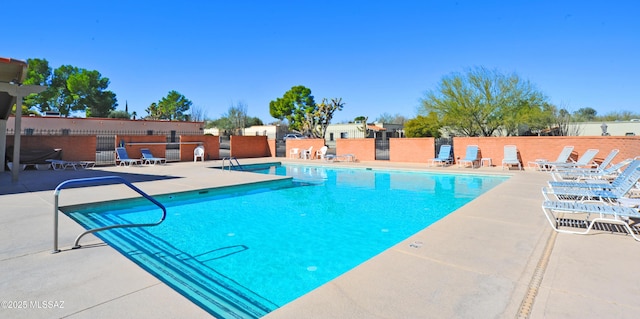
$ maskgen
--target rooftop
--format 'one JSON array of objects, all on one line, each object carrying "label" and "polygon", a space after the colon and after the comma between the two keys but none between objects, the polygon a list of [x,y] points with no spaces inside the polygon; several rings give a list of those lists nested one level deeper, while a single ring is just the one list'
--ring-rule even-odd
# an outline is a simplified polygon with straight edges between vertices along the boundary
[{"label": "rooftop", "polygon": [[[334,280],[269,314],[267,318],[373,318],[479,318],[550,317],[577,318],[594,317],[636,318],[640,308],[636,300],[640,292],[634,275],[640,262],[639,243],[626,235],[603,233],[582,236],[553,233],[540,208],[542,201],[541,188],[549,179],[548,173],[528,171],[503,171],[498,168],[462,169],[447,167],[433,170],[451,173],[508,174],[511,178],[448,216]],[[40,318],[44,317],[95,318],[113,317],[206,318],[209,314],[92,235],[83,238],[83,249],[71,250],[75,237],[84,229],[60,213],[60,253],[52,254],[53,236],[53,188],[64,180],[92,176],[119,175],[150,194],[192,190],[266,180],[276,176],[206,169],[219,164],[217,160],[203,163],[183,162],[164,165],[125,168],[112,166],[76,171],[23,171],[19,182],[12,182],[10,172],[0,173],[0,266],[3,272],[0,288],[3,317]],[[133,196],[131,190],[115,185],[86,189],[65,189],[60,196],[61,206]],[[6,301],[61,301],[64,308],[6,309]],[[363,162],[327,164],[425,170],[425,165]],[[269,159],[243,159],[242,163],[274,161]]]}]

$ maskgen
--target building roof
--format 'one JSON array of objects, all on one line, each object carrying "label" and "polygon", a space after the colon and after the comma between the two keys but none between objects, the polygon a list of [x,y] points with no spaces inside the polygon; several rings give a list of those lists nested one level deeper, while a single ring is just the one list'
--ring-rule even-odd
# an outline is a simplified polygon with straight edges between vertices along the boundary
[{"label": "building roof", "polygon": [[[10,58],[6,58],[0,57],[0,83],[22,83],[26,77],[27,72],[27,63],[23,61]],[[12,106],[15,104],[15,98],[4,91],[0,91],[0,120],[6,120],[11,113]]]}]

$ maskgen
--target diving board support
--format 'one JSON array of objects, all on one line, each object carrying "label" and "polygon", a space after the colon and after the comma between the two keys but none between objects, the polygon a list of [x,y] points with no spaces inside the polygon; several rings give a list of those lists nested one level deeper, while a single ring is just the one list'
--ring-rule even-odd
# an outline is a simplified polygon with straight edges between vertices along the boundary
[{"label": "diving board support", "polygon": [[85,185],[89,184],[94,185],[104,184],[106,182],[116,182],[124,184],[157,206],[162,210],[162,217],[158,221],[153,223],[133,224],[127,224],[113,225],[90,229],[78,235],[74,243],[73,249],[80,248],[79,241],[85,235],[96,232],[116,228],[143,227],[150,226],[154,226],[158,225],[164,221],[166,217],[166,210],[165,206],[152,197],[141,190],[123,178],[118,176],[106,176],[100,177],[74,179],[68,180],[61,183],[54,189],[54,241],[52,254],[60,252],[58,245],[58,223],[59,197],[60,191],[65,188],[71,186]]}]

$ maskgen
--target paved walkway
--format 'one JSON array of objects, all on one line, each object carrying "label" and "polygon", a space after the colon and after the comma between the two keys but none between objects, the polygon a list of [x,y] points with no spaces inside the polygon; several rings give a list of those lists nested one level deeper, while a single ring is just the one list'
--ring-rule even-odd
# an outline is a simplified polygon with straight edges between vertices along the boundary
[{"label": "paved walkway", "polygon": [[[438,222],[327,284],[269,314],[266,318],[513,318],[518,316],[536,318],[636,318],[640,310],[637,301],[640,291],[635,272],[640,262],[640,244],[628,236],[605,233],[583,236],[553,233],[540,209],[542,198],[540,189],[549,178],[546,173],[510,171],[512,178]],[[51,254],[53,242],[53,189],[63,180],[91,176],[119,175],[151,194],[208,188],[270,179],[274,176],[208,169],[219,161],[203,163],[170,163],[164,166],[125,167],[104,167],[81,171],[23,171],[18,182],[12,184],[10,172],[0,172],[0,302],[0,318],[102,318],[125,317],[182,318],[209,318],[208,314],[92,235],[82,239],[83,249],[71,250],[74,239],[83,229],[64,215],[60,214],[60,254]],[[60,205],[68,205],[137,195],[120,184],[84,189],[67,189],[60,194]],[[335,163],[330,165],[376,166],[423,169],[425,165],[380,163]],[[464,169],[449,167],[434,170],[456,173],[506,173],[498,168]],[[24,306],[23,300],[29,309],[5,309],[7,305]],[[253,159],[242,162],[272,161],[274,159]]]}]

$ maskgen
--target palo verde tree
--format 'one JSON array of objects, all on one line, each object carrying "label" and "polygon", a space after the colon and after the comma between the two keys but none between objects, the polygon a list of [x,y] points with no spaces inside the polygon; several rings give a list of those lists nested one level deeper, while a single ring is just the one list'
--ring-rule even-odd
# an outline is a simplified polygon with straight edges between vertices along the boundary
[{"label": "palo verde tree", "polygon": [[306,114],[312,113],[316,107],[316,104],[309,88],[300,85],[293,87],[288,91],[282,97],[270,102],[269,107],[270,115],[279,120],[287,120],[290,129],[292,130],[301,132],[304,128]]},{"label": "palo verde tree", "polygon": [[515,135],[520,124],[531,124],[526,121],[535,121],[536,117],[528,116],[540,110],[547,98],[528,81],[521,79],[517,74],[504,75],[496,70],[490,70],[483,67],[477,67],[468,70],[464,73],[453,73],[444,77],[436,89],[427,92],[421,102],[422,104],[419,114],[425,116],[432,112],[436,114],[440,123],[458,135],[469,136],[492,136],[497,130],[504,130],[505,135]]},{"label": "palo verde tree", "polygon": [[415,118],[409,120],[405,122],[404,128],[406,136],[410,138],[413,137],[432,137],[439,138],[441,135],[440,129],[440,125],[436,114],[433,112],[426,116],[419,115]]},{"label": "palo verde tree", "polygon": [[305,121],[303,127],[304,130],[310,132],[315,137],[324,139],[326,134],[326,130],[332,119],[335,112],[342,110],[345,104],[342,100],[342,98],[333,98],[330,100],[323,98],[322,102],[316,105],[312,112],[306,114]]},{"label": "palo verde tree", "polygon": [[64,116],[69,116],[72,112],[83,111],[89,116],[98,117],[106,117],[117,105],[116,95],[110,91],[106,90],[109,84],[109,79],[104,77],[97,71],[84,69],[69,65],[63,65],[56,69],[52,73],[47,60],[43,59],[28,59],[29,68],[25,84],[32,84],[47,85],[48,87],[43,93],[30,95],[25,101],[29,108],[35,107],[42,111],[57,111]]}]

